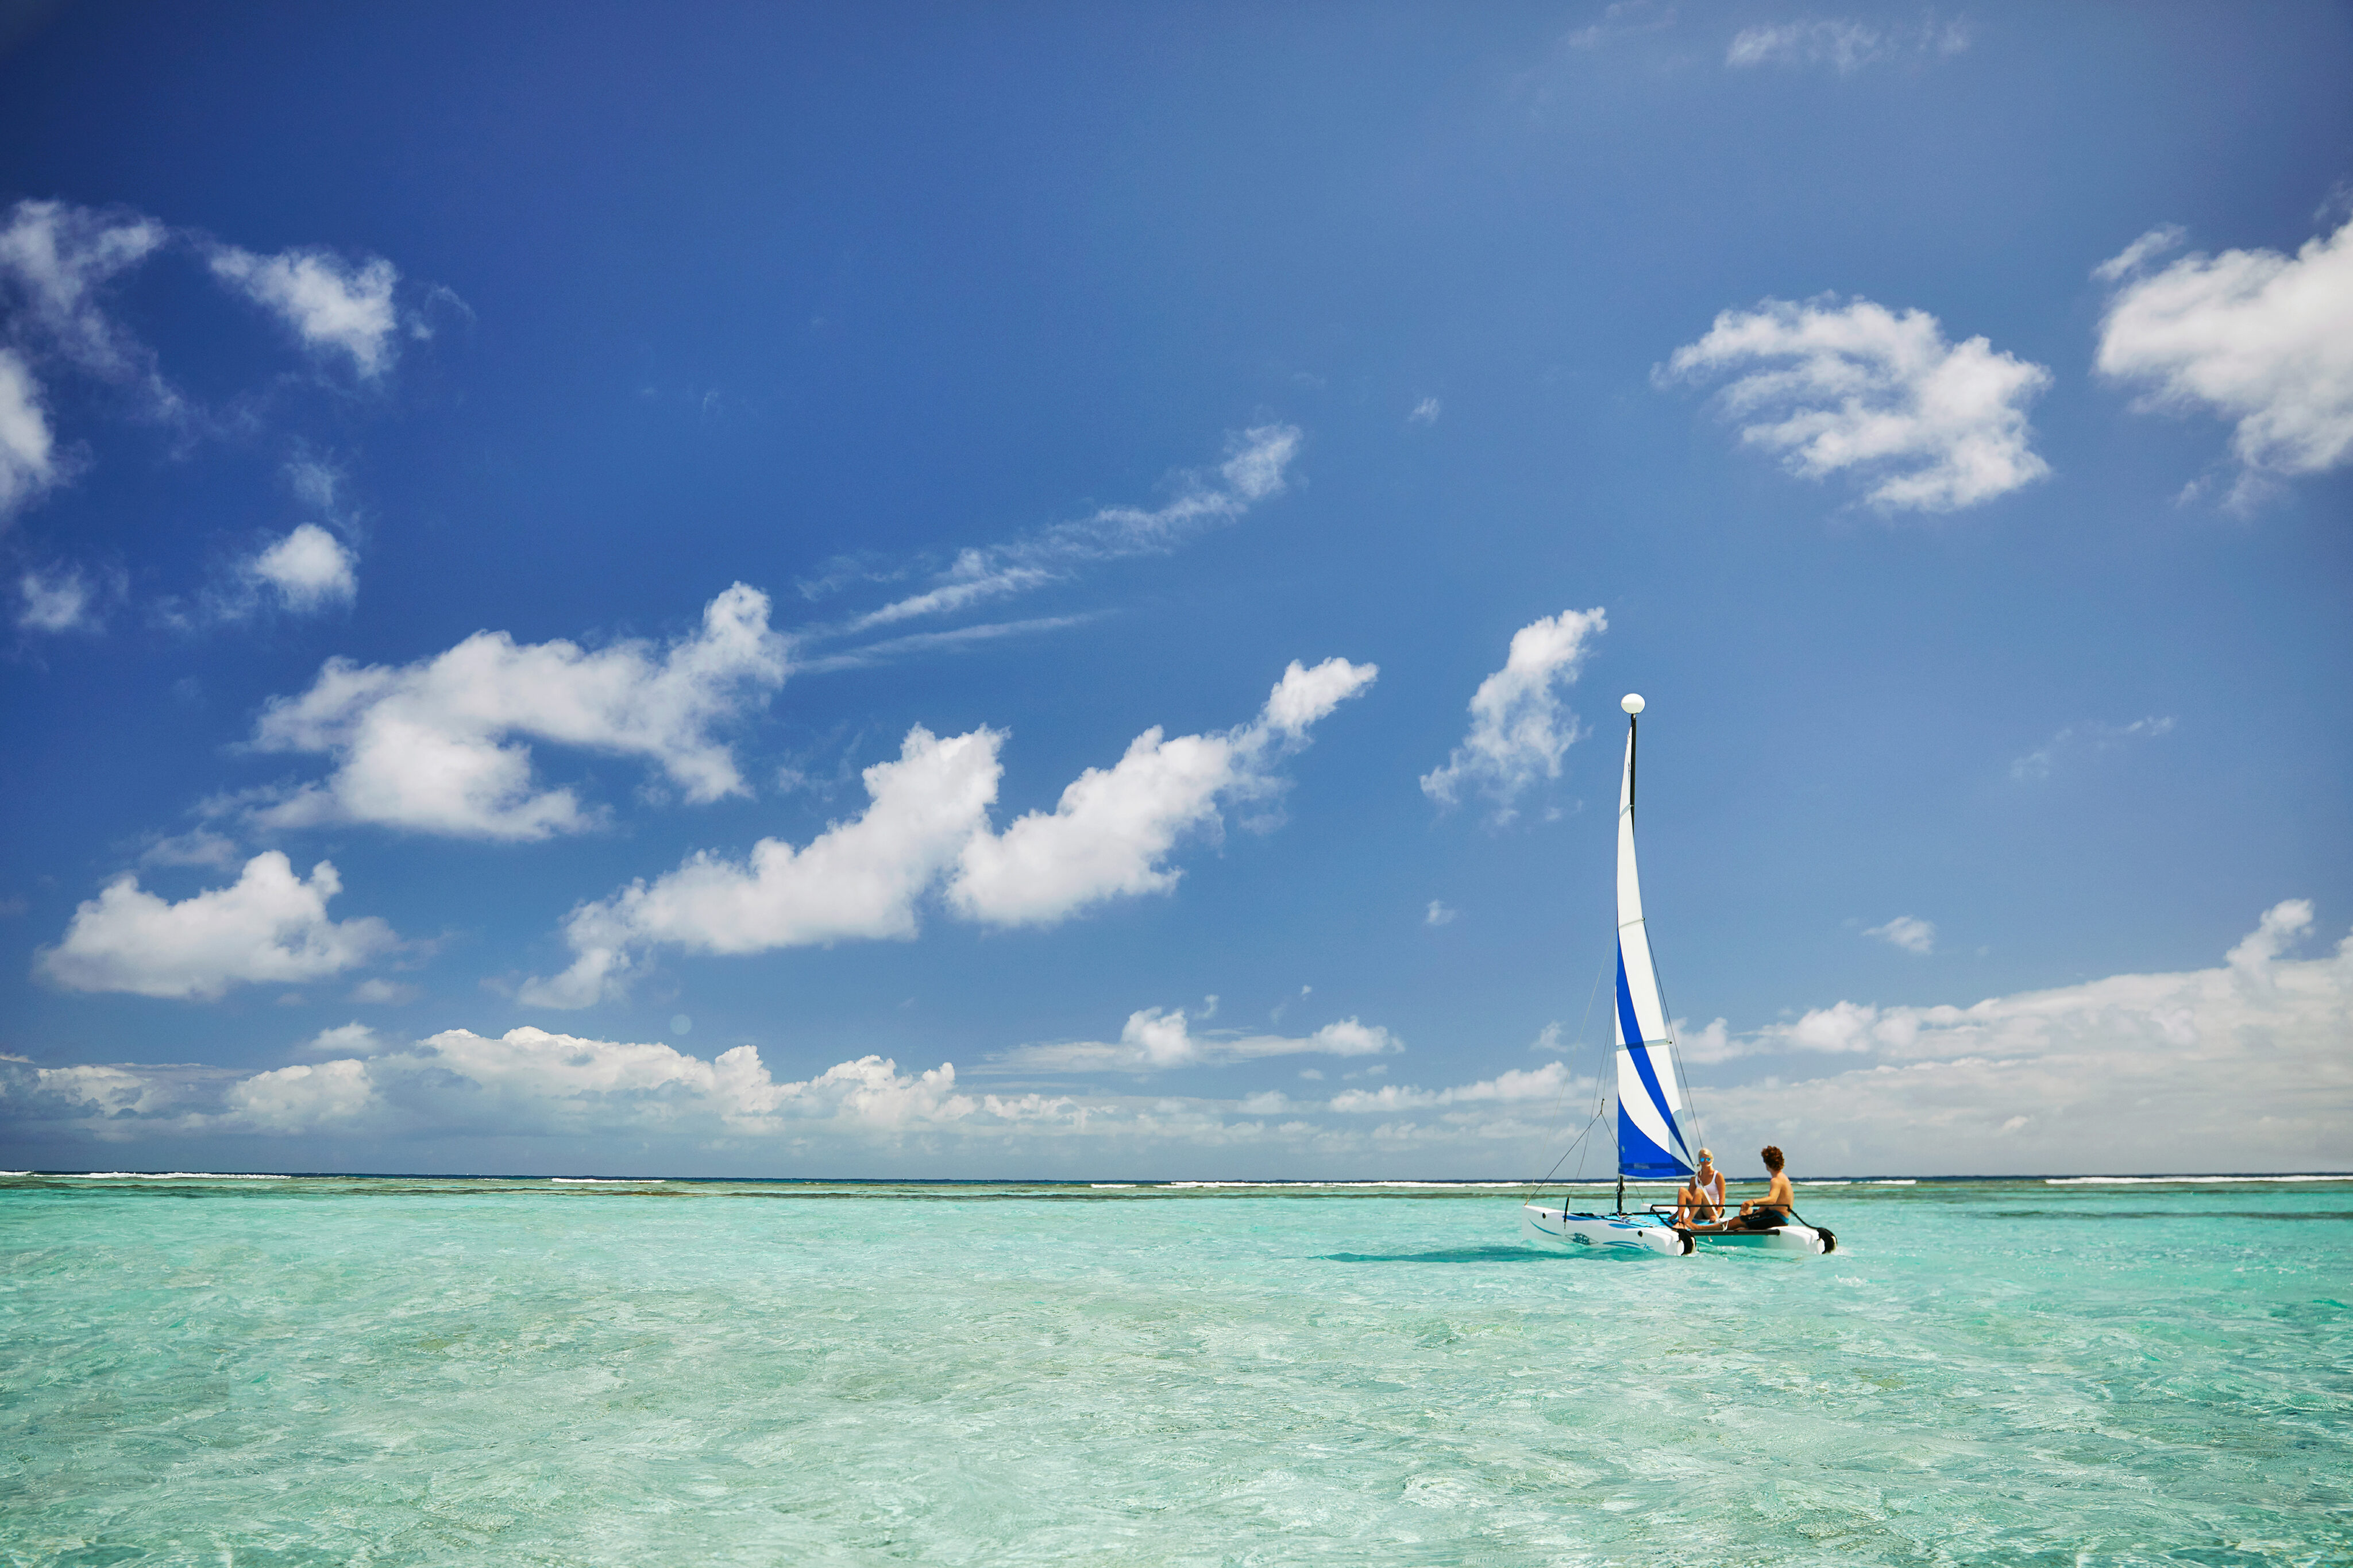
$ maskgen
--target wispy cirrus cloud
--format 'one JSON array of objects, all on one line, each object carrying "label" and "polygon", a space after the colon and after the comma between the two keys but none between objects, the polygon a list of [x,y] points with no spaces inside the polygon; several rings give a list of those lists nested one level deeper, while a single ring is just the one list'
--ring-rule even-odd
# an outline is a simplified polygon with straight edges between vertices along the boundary
[{"label": "wispy cirrus cloud", "polygon": [[1725,64],[1736,69],[1767,65],[1827,66],[1843,76],[1875,63],[1953,55],[1967,51],[1972,40],[1967,22],[1957,18],[1939,22],[1931,15],[1915,26],[1888,26],[1849,18],[1814,17],[1747,26],[1736,35],[1727,49]]},{"label": "wispy cirrus cloud", "polygon": [[1295,426],[1277,423],[1254,426],[1229,436],[1225,457],[1209,470],[1188,470],[1175,477],[1173,499],[1159,507],[1112,506],[997,543],[960,549],[944,566],[925,567],[921,562],[895,566],[870,558],[839,558],[798,584],[806,597],[816,599],[855,584],[928,579],[922,589],[831,626],[807,628],[804,635],[815,641],[860,637],[931,617],[949,616],[1064,581],[1083,566],[1136,556],[1167,552],[1210,529],[1234,521],[1255,506],[1282,493],[1303,437]]},{"label": "wispy cirrus cloud", "polygon": [[2047,369],[1995,350],[1982,335],[1951,343],[1936,318],[1916,309],[1897,313],[1867,300],[1826,295],[1802,304],[1768,299],[1753,310],[1722,311],[1704,337],[1677,350],[1653,377],[1662,384],[1733,376],[1717,398],[1727,417],[1740,423],[1742,443],[1778,455],[1788,472],[1812,480],[1844,473],[1863,486],[1865,503],[1882,512],[1947,512],[1986,502],[2048,476],[2048,464],[2033,451],[2026,407],[2052,380]]},{"label": "wispy cirrus cloud", "polygon": [[2073,756],[2108,749],[2125,742],[2159,739],[2172,732],[2177,721],[2170,716],[2149,716],[2120,725],[2089,721],[2063,727],[2041,746],[2014,759],[2009,769],[2012,780],[2021,783],[2039,783],[2052,778]]}]

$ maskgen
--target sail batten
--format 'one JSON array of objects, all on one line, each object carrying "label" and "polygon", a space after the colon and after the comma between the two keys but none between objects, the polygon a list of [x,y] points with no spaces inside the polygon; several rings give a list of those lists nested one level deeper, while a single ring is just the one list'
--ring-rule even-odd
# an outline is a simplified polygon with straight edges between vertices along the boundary
[{"label": "sail batten", "polygon": [[1635,729],[1630,720],[1619,817],[1617,879],[1619,942],[1616,995],[1620,1168],[1621,1176],[1683,1176],[1694,1171],[1691,1151],[1676,1119],[1683,1103],[1673,1061],[1672,1026],[1665,1014],[1642,910],[1633,830]]}]

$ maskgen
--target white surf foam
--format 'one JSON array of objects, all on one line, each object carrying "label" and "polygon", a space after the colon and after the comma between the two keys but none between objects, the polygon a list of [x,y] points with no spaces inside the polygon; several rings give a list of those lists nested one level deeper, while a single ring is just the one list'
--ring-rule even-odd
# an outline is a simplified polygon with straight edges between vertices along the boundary
[{"label": "white surf foam", "polygon": [[1155,1184],[1164,1189],[1271,1189],[1292,1188],[1339,1189],[1519,1189],[1532,1184],[1525,1182],[1466,1181],[1452,1182],[1395,1180],[1371,1180],[1367,1181],[1174,1181]]},{"label": "white surf foam", "polygon": [[2045,1179],[2046,1184],[2263,1184],[2353,1181],[2353,1176],[2342,1174],[2280,1174],[2274,1175],[2086,1176]]},{"label": "white surf foam", "polygon": [[259,1181],[292,1180],[290,1175],[272,1173],[201,1173],[188,1172],[147,1173],[142,1172],[108,1172],[104,1173],[63,1173],[63,1179],[99,1180],[245,1180]]}]

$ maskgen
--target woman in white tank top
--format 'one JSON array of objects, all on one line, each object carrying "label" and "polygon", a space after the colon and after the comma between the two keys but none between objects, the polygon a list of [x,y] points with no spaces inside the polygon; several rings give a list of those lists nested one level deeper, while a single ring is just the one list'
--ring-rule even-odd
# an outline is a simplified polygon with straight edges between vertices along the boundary
[{"label": "woman in white tank top", "polygon": [[1713,1223],[1721,1217],[1725,1200],[1724,1177],[1713,1165],[1711,1151],[1704,1148],[1699,1151],[1697,1169],[1688,1184],[1679,1194],[1678,1211],[1674,1223],[1680,1225],[1704,1225]]}]

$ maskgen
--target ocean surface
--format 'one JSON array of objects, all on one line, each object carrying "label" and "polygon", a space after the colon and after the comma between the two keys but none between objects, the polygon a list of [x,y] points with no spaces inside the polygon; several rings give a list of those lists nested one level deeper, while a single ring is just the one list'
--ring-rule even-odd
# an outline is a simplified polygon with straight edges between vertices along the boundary
[{"label": "ocean surface", "polygon": [[1540,1252],[1517,1237],[1521,1188],[1452,1184],[995,1184],[0,1177],[0,1561],[12,1564],[1240,1564],[2346,1563],[2353,1542],[2353,1181],[1988,1182],[1800,1186],[1799,1210],[1841,1237],[1830,1258],[1620,1258]]}]

